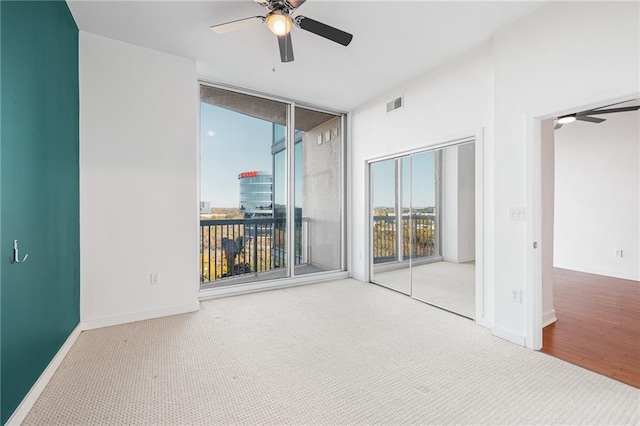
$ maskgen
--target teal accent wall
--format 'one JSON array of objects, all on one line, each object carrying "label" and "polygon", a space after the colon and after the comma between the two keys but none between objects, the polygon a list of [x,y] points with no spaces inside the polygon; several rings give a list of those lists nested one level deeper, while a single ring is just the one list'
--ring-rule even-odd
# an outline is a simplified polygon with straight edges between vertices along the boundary
[{"label": "teal accent wall", "polygon": [[[0,1],[1,36],[0,185],[0,323],[1,424],[6,422],[67,338],[79,322],[80,273],[79,268],[79,125],[78,30],[65,1]],[[28,253],[29,259],[23,264],[11,264],[13,239],[18,239],[21,256]]]}]

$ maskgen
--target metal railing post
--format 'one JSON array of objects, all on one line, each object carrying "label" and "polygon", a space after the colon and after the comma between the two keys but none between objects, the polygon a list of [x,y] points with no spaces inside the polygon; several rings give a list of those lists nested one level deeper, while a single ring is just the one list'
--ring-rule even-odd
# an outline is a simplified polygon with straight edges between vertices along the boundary
[{"label": "metal railing post", "polygon": [[255,275],[257,275],[258,271],[258,224],[254,222],[253,239],[253,243],[254,247],[253,254],[253,270]]}]

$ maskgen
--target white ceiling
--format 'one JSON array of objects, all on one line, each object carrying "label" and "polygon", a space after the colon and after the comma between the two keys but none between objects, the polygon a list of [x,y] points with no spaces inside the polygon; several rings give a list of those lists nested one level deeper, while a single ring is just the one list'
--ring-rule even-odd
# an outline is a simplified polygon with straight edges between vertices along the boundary
[{"label": "white ceiling", "polygon": [[251,0],[217,1],[126,1],[67,0],[68,4],[80,30],[196,60],[200,77],[207,80],[234,85],[315,105],[347,111],[360,105],[410,78],[415,77],[488,40],[495,31],[540,7],[543,2],[493,1],[448,2],[422,1],[345,1],[309,0],[295,13],[315,19],[354,34],[351,46],[344,47],[295,27],[292,32],[295,62],[280,64],[276,39],[263,24],[226,34],[215,34],[208,28],[212,25],[251,16],[264,15],[265,9]]}]

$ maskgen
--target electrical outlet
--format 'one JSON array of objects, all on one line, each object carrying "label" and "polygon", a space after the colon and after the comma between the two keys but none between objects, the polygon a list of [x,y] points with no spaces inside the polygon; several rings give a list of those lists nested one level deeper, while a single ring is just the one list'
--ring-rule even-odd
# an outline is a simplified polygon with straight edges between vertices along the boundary
[{"label": "electrical outlet", "polygon": [[621,258],[623,258],[623,250],[621,249],[617,250],[616,251],[616,257]]},{"label": "electrical outlet", "polygon": [[512,289],[511,292],[511,301],[515,303],[522,303],[522,291],[519,289]]},{"label": "electrical outlet", "polygon": [[151,273],[150,276],[150,284],[153,285],[157,285],[161,282],[160,281],[159,273]]}]

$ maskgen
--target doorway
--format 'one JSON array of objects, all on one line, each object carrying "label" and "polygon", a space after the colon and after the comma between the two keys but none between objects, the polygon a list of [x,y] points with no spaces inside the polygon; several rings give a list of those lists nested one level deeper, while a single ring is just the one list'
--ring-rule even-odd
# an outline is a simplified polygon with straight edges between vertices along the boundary
[{"label": "doorway", "polygon": [[439,147],[369,162],[370,190],[371,282],[391,289],[432,305],[471,319],[476,319],[476,186],[476,140],[467,140]]},{"label": "doorway", "polygon": [[574,113],[541,121],[541,203],[544,213],[541,223],[542,318],[543,334],[541,351],[551,355],[635,386],[640,386],[637,354],[640,349],[637,312],[640,307],[640,244],[639,237],[640,198],[640,136],[638,127],[640,103],[635,100]]}]

